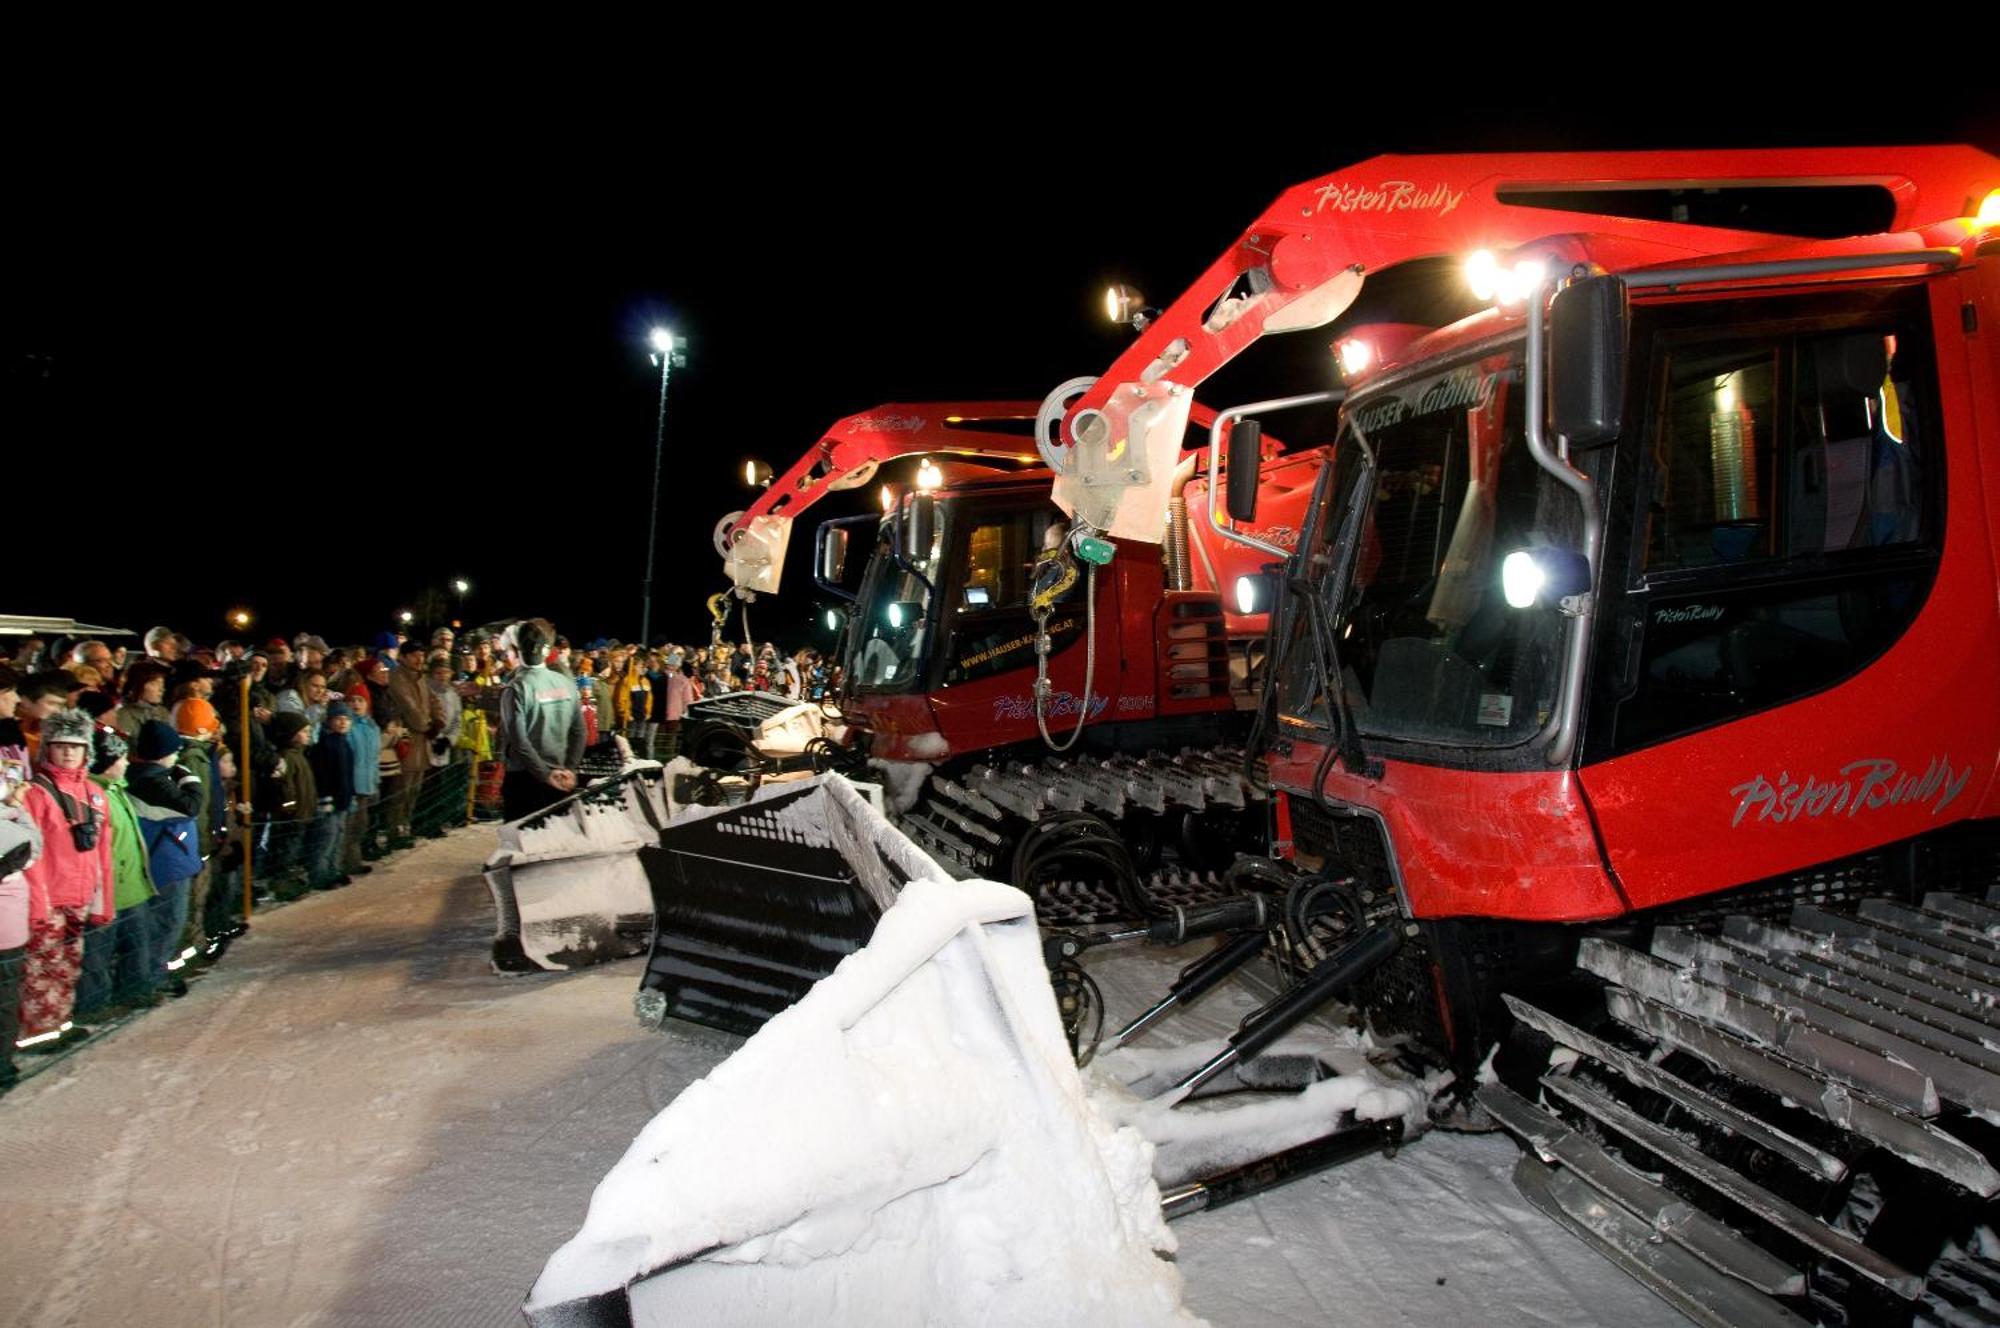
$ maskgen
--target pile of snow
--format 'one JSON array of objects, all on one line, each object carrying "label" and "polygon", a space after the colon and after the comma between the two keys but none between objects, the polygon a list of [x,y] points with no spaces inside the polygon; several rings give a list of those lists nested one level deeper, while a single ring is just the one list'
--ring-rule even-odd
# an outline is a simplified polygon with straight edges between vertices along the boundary
[{"label": "pile of snow", "polygon": [[1302,1091],[1278,1091],[1265,1096],[1238,1093],[1214,1100],[1181,1101],[1167,1090],[1224,1049],[1223,1039],[1204,1040],[1158,1050],[1127,1046],[1095,1059],[1088,1069],[1088,1089],[1094,1108],[1107,1120],[1137,1129],[1156,1147],[1155,1178],[1163,1188],[1210,1176],[1360,1123],[1402,1117],[1410,1138],[1425,1126],[1426,1085],[1394,1081],[1366,1059],[1366,1039],[1357,1034],[1336,1035],[1308,1027],[1281,1039],[1242,1070],[1236,1081],[1246,1087],[1260,1087],[1255,1077],[1258,1066],[1282,1060],[1310,1066]]},{"label": "pile of snow", "polygon": [[877,759],[869,761],[869,768],[878,773],[892,809],[898,816],[913,809],[919,800],[925,783],[935,768],[933,764],[923,761],[896,761]]},{"label": "pile of snow", "polygon": [[1368,1120],[1402,1119],[1410,1137],[1424,1127],[1425,1086],[1392,1080],[1348,1046],[1312,1031],[1282,1038],[1259,1059],[1292,1058],[1318,1066],[1323,1077],[1295,1092],[1272,1092],[1269,1097],[1234,1093],[1226,1098],[1180,1102],[1165,1090],[1225,1047],[1220,1038],[1155,1052],[1123,1047],[1090,1064],[1090,1104],[1108,1121],[1138,1130],[1157,1148],[1152,1173],[1164,1188],[1228,1170]]},{"label": "pile of snow", "polygon": [[1062,1035],[1028,898],[1005,885],[920,879],[903,888],[869,943],[651,1121],[597,1189],[581,1231],[551,1258],[524,1306],[534,1324],[580,1322],[608,1297],[626,1295],[634,1324],[907,1324],[1159,1325],[1200,1323],[1184,1309],[1146,1139],[1093,1111]]}]

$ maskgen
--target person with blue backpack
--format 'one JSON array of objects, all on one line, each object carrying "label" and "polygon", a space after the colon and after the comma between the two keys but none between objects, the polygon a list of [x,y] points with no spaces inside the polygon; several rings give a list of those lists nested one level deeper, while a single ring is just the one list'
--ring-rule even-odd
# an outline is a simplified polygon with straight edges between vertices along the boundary
[{"label": "person with blue backpack", "polygon": [[154,958],[162,975],[177,970],[178,962],[186,957],[183,937],[188,919],[192,882],[202,869],[199,820],[204,798],[199,775],[177,765],[183,741],[172,724],[150,719],[139,727],[125,781],[148,853],[149,868],[160,899],[154,913]]}]

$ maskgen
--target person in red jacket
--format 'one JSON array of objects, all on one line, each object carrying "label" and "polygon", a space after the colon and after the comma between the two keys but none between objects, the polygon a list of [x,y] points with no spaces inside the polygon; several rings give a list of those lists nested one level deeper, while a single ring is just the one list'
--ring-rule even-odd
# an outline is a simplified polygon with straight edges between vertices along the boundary
[{"label": "person in red jacket", "polygon": [[45,1049],[89,1035],[87,1030],[69,1026],[81,966],[84,923],[109,923],[115,911],[109,808],[104,791],[88,777],[94,726],[85,711],[68,709],[44,719],[35,778],[21,793],[21,807],[34,819],[43,841],[42,857],[27,869],[30,931],[20,993],[20,1045],[25,1049]]}]

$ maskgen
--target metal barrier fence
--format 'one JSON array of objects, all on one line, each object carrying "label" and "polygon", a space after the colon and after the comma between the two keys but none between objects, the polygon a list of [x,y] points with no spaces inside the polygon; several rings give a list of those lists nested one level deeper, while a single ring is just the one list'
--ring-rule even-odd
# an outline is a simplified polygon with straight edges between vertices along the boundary
[{"label": "metal barrier fence", "polygon": [[[180,983],[201,973],[212,956],[202,943],[229,934],[246,913],[243,855],[218,851],[199,876],[161,888],[154,898],[120,913],[107,923],[85,927],[70,1025],[93,1030],[122,1023],[180,992]],[[386,798],[360,800],[348,812],[318,814],[307,820],[252,820],[247,827],[254,894],[248,906],[257,915],[314,891],[335,888],[352,870],[474,821],[482,802],[475,773],[481,763],[455,759],[451,764],[426,770],[421,781],[406,781]],[[27,963],[25,947],[0,952],[0,1093],[20,1079],[61,1061],[81,1043],[73,1037],[50,1038],[20,1049],[20,982]]]}]

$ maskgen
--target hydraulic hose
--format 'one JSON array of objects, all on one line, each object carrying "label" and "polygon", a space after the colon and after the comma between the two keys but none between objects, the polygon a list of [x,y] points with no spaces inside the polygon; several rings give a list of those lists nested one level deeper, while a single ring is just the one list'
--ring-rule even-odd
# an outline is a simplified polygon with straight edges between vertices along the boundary
[{"label": "hydraulic hose", "polygon": [[1095,582],[1096,564],[1091,563],[1086,574],[1085,610],[1086,668],[1076,727],[1065,741],[1058,743],[1051,735],[1047,720],[1047,706],[1050,688],[1048,677],[1049,640],[1046,631],[1046,615],[1037,626],[1037,676],[1034,690],[1037,725],[1044,742],[1053,751],[1064,754],[1076,745],[1088,721],[1094,677],[1096,648],[1095,629]]},{"label": "hydraulic hose", "polygon": [[1080,876],[1096,879],[1108,878],[1121,902],[1138,916],[1150,919],[1162,917],[1164,910],[1145,890],[1125,844],[1110,824],[1089,813],[1073,812],[1050,815],[1032,825],[1016,846],[1010,878],[1012,884],[1034,898],[1039,898],[1042,883],[1066,867]]}]

